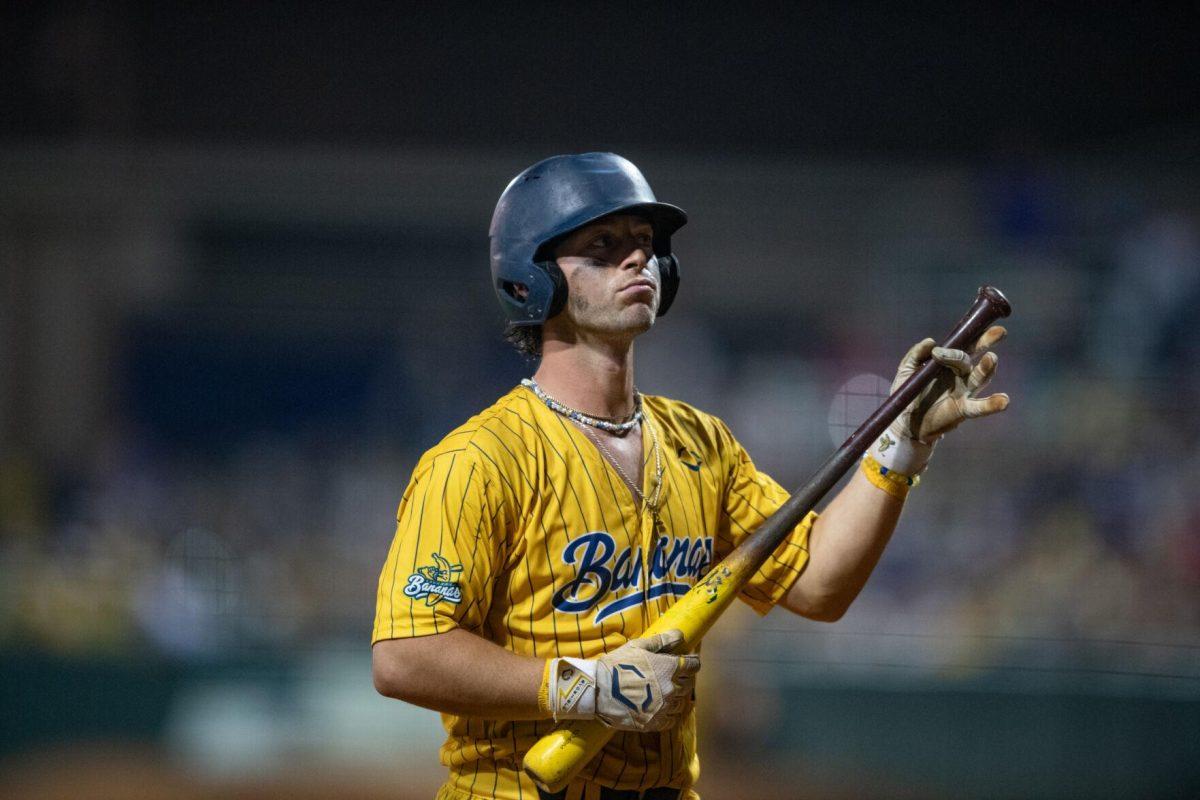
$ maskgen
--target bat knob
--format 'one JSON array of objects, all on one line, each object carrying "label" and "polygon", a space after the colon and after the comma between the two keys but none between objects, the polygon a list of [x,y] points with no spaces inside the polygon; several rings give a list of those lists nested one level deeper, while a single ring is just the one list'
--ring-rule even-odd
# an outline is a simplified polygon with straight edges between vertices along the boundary
[{"label": "bat knob", "polygon": [[993,306],[997,312],[999,318],[1009,317],[1012,311],[1011,305],[1003,293],[995,287],[990,285],[984,285],[978,291],[978,298],[985,300]]}]

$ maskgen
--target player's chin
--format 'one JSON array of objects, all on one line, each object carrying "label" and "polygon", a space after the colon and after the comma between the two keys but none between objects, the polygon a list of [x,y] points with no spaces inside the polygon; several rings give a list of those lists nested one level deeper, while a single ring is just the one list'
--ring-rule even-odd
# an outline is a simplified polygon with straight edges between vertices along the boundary
[{"label": "player's chin", "polygon": [[622,316],[628,327],[640,329],[642,331],[647,330],[654,325],[657,315],[657,302],[650,303],[635,303],[624,309]]},{"label": "player's chin", "polygon": [[634,311],[638,310],[649,311],[652,315],[656,315],[659,304],[659,297],[657,291],[630,291],[622,298],[624,302],[623,304],[626,311]]}]

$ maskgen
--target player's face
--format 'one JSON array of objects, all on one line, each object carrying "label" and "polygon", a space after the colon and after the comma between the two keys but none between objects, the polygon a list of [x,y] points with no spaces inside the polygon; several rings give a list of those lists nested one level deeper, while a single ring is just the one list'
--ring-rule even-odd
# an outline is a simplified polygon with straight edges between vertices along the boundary
[{"label": "player's face", "polygon": [[568,236],[555,251],[557,263],[568,281],[568,304],[563,314],[576,330],[607,334],[637,335],[649,329],[655,320],[660,298],[660,274],[652,249],[653,228],[644,218],[632,215],[613,215],[586,226]]}]

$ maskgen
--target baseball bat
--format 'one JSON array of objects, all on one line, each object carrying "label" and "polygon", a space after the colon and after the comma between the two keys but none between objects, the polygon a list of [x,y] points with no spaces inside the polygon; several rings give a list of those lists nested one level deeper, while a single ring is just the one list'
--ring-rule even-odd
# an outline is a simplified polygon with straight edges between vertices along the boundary
[{"label": "baseball bat", "polygon": [[[685,640],[676,650],[682,653],[692,650],[770,554],[775,551],[794,528],[859,459],[866,450],[934,378],[941,367],[933,358],[923,364],[872,414],[782,506],[640,635],[650,636],[672,629],[680,629]],[[538,740],[524,757],[523,770],[543,789],[553,793],[561,791],[612,737],[614,731],[597,720],[576,720],[565,724]],[[1009,316],[1012,308],[1003,294],[992,286],[981,287],[973,304],[942,343],[942,347],[962,349],[975,341],[994,321]]]}]

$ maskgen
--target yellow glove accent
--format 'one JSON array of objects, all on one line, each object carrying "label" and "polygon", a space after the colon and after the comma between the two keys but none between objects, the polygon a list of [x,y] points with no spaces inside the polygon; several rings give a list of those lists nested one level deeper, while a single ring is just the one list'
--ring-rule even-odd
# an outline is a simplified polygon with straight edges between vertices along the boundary
[{"label": "yellow glove accent", "polygon": [[545,663],[537,700],[539,711],[548,715],[552,713],[549,697],[551,674],[553,659],[549,659]]},{"label": "yellow glove accent", "polygon": [[910,476],[895,472],[881,465],[870,453],[865,453],[862,462],[862,469],[867,478],[873,485],[900,500],[904,500],[911,488],[917,486],[920,482],[920,476]]}]

